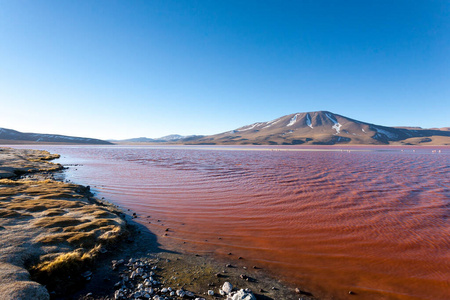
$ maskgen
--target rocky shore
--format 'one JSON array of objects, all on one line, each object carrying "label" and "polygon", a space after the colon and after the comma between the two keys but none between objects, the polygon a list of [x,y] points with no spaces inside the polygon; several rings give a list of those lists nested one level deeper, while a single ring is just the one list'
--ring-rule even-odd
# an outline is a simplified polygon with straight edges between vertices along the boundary
[{"label": "rocky shore", "polygon": [[256,266],[247,266],[245,260],[218,260],[208,256],[182,253],[161,248],[155,235],[142,225],[133,222],[133,215],[125,214],[113,205],[94,198],[88,188],[54,179],[55,171],[62,170],[63,166],[48,161],[59,156],[43,151],[0,148],[0,242],[0,294],[3,299],[108,299],[230,299],[234,300],[273,299],[316,299],[301,288],[287,287],[281,282],[268,276],[266,271]]}]

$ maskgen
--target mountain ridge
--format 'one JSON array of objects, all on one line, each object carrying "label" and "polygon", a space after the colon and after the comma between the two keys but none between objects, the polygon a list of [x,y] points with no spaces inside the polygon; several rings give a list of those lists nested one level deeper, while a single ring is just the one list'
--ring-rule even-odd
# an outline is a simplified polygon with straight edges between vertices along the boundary
[{"label": "mountain ridge", "polygon": [[69,136],[54,134],[26,133],[10,129],[0,128],[0,144],[6,144],[29,143],[49,143],[82,144],[94,144],[111,145],[112,143],[103,140],[90,138],[79,137]]},{"label": "mountain ridge", "polygon": [[306,144],[319,145],[352,144],[382,145],[393,144],[413,145],[420,144],[437,144],[450,145],[450,134],[449,130],[425,129],[420,129],[416,127],[391,127],[374,124],[357,120],[327,111],[317,111],[313,112],[302,112],[286,115],[267,122],[258,122],[243,126],[233,130],[213,135],[206,136],[190,141],[183,141],[187,144],[228,144],[285,145]]}]

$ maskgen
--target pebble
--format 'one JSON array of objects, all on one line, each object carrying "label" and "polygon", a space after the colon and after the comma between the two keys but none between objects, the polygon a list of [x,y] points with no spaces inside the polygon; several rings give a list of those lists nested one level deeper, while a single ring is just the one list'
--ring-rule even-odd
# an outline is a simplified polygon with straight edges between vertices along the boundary
[{"label": "pebble", "polygon": [[222,287],[222,290],[227,294],[231,293],[231,292],[233,288],[232,284],[229,282],[225,282]]},{"label": "pebble", "polygon": [[[174,283],[181,287],[176,290],[167,286],[163,286],[165,281],[162,283],[157,280],[159,278],[155,271],[164,269],[156,265],[160,260],[140,259],[130,258],[126,264],[124,260],[115,260],[111,261],[114,270],[120,271],[120,276],[121,280],[115,284],[114,299],[119,300],[139,299],[144,300],[173,300],[183,298],[188,298],[196,300],[205,300],[205,298],[197,298],[194,292],[186,290],[180,283]],[[225,296],[224,300],[257,300],[250,289],[233,290],[233,286],[229,281],[225,281],[218,291],[220,295]],[[211,288],[205,293],[209,296],[217,296]],[[81,275],[91,277],[92,273],[89,270]],[[248,280],[249,276],[241,273],[240,278]],[[216,277],[223,277],[226,275],[217,272]],[[176,269],[172,269],[172,274],[177,274]],[[230,263],[225,266],[231,268],[233,267]],[[210,286],[215,286],[214,282],[207,285]],[[260,293],[265,293],[264,289],[260,289]],[[173,275],[171,278],[176,279]],[[118,270],[121,265],[122,267]]]}]

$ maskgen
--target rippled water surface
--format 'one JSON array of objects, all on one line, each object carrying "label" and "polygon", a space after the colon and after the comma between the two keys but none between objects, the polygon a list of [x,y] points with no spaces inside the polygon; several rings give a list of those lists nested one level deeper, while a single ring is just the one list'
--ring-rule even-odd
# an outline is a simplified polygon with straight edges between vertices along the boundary
[{"label": "rippled water surface", "polygon": [[[450,292],[450,148],[404,148],[356,147],[350,148],[316,147],[303,148],[235,147],[67,147],[45,146],[47,150],[62,154],[61,163],[81,165],[68,168],[67,178],[80,184],[91,185],[100,197],[104,197],[124,208],[138,213],[140,222],[161,237],[158,242],[171,249],[182,247],[187,252],[206,252],[221,256],[230,252],[249,261],[249,265],[259,265],[296,286],[304,287],[321,297],[339,299],[448,299]],[[162,237],[166,227],[172,228],[168,237]],[[347,295],[351,289],[357,295]]]}]

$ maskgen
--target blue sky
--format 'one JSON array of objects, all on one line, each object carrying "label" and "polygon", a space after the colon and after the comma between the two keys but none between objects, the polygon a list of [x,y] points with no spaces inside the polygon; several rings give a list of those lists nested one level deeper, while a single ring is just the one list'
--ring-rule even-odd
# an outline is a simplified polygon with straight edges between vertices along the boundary
[{"label": "blue sky", "polygon": [[158,137],[169,134],[214,134],[259,121],[268,121],[289,113],[325,110],[364,121],[389,126],[409,125],[427,127],[450,127],[450,1],[438,1],[179,1],[26,1],[0,0],[0,127],[29,132],[52,133],[100,138]]}]

